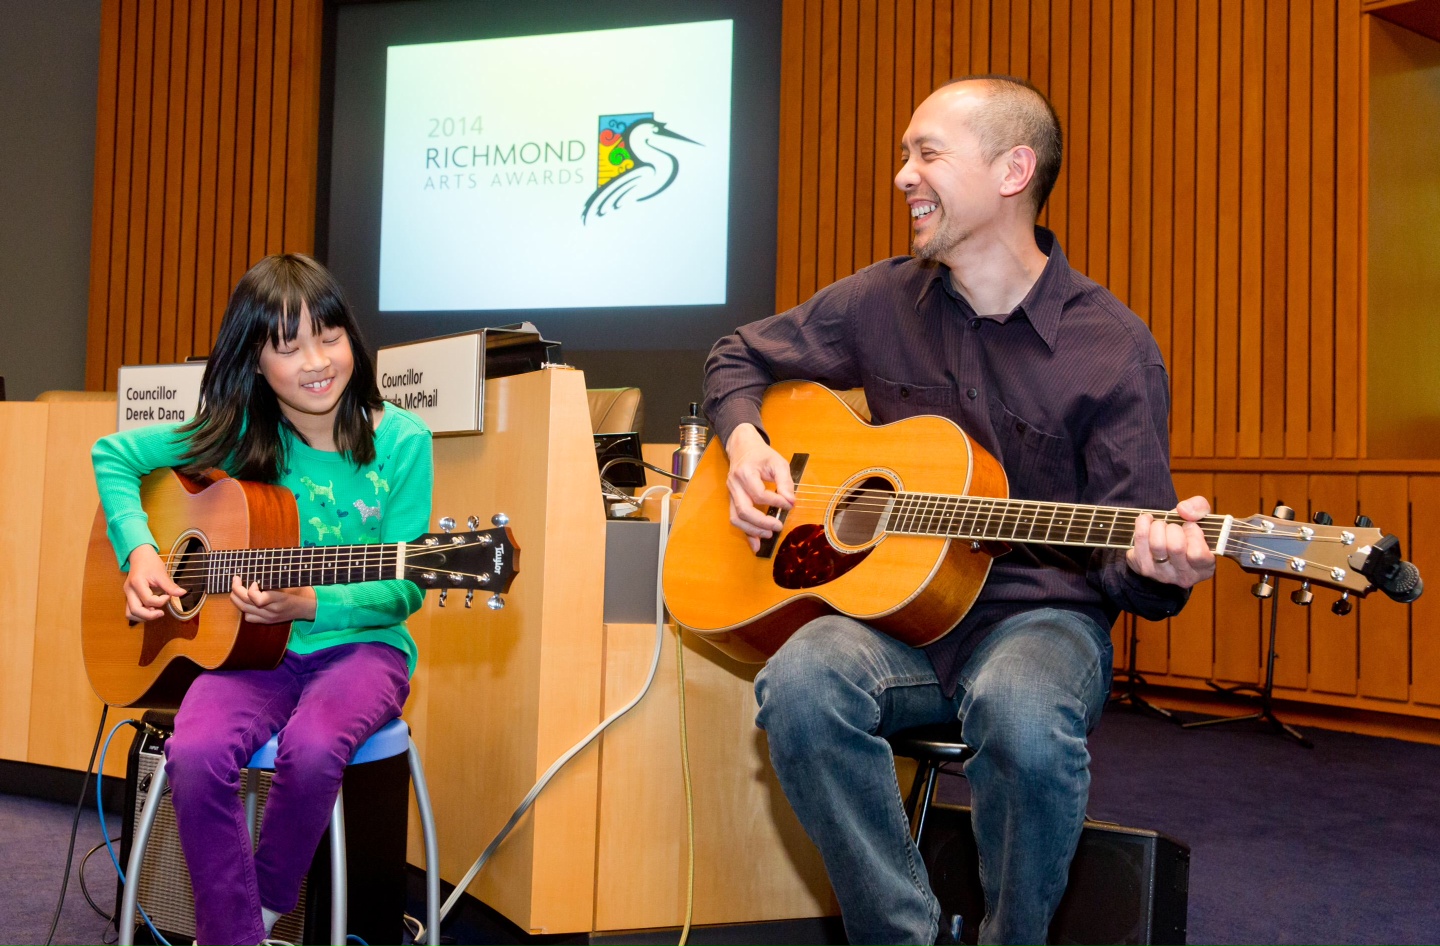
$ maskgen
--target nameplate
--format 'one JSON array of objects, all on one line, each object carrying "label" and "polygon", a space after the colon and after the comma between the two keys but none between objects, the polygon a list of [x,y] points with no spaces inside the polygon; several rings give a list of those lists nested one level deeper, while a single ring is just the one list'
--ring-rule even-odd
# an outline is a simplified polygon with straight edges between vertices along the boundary
[{"label": "nameplate", "polygon": [[183,423],[194,419],[200,402],[201,384],[205,368],[205,362],[189,362],[177,364],[123,366],[118,369],[118,389],[117,430],[123,431],[161,423]]},{"label": "nameplate", "polygon": [[382,399],[416,413],[435,434],[479,432],[483,430],[483,331],[384,347],[377,352],[377,379]]}]

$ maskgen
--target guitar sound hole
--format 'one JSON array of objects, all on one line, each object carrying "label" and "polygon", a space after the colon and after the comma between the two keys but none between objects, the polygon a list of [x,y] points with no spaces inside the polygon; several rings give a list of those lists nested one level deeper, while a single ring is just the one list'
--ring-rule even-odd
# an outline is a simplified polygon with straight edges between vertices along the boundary
[{"label": "guitar sound hole", "polygon": [[791,589],[815,587],[837,579],[855,567],[867,557],[871,549],[853,553],[844,553],[837,550],[829,543],[821,524],[806,524],[797,527],[785,537],[775,555],[773,569],[773,578],[780,587]]},{"label": "guitar sound hole", "polygon": [[851,488],[836,507],[832,521],[835,538],[842,546],[855,547],[867,545],[881,534],[881,518],[889,501],[895,490],[895,485],[884,477],[872,476]]},{"label": "guitar sound hole", "polygon": [[197,536],[191,536],[172,553],[172,579],[181,587],[186,589],[186,594],[181,597],[178,610],[183,614],[188,614],[200,605],[205,592],[205,573],[206,565],[204,557],[208,550]]}]

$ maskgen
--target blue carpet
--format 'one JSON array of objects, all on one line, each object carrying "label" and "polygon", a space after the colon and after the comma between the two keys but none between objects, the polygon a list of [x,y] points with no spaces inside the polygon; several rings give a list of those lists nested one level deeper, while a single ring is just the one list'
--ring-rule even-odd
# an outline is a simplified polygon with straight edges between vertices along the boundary
[{"label": "blue carpet", "polygon": [[[1187,731],[1152,717],[1111,710],[1091,740],[1094,775],[1089,813],[1097,819],[1161,831],[1192,846],[1188,935],[1191,943],[1438,943],[1440,937],[1440,747],[1319,730],[1306,731],[1317,747],[1312,751],[1246,726]],[[4,858],[0,881],[0,943],[43,942],[58,891],[73,805],[0,795],[0,836]],[[56,943],[99,943],[106,923],[87,906],[73,877]],[[103,851],[91,859],[87,875],[93,895],[108,910],[114,894],[114,873]],[[89,808],[82,819],[76,859],[100,840],[96,814]],[[942,801],[964,802],[964,780],[946,778],[941,785]]]}]

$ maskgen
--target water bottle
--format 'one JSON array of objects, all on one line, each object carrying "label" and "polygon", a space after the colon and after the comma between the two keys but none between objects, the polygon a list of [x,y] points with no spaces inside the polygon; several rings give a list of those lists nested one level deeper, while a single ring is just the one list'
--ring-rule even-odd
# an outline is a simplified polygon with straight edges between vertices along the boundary
[{"label": "water bottle", "polygon": [[[679,429],[679,446],[672,455],[672,473],[677,477],[688,477],[692,476],[698,464],[705,447],[708,436],[708,428],[698,415],[698,403],[692,402],[689,407],[689,414],[681,419]],[[671,482],[673,491],[677,493],[683,492],[687,482],[674,477]]]}]

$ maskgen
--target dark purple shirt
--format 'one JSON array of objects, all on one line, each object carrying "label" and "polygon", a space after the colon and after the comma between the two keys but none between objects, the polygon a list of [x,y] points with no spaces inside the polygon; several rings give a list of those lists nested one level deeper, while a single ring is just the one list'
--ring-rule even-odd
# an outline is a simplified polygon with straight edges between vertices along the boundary
[{"label": "dark purple shirt", "polygon": [[[946,266],[902,256],[876,263],[823,289],[794,309],[742,327],[714,345],[707,362],[705,411],[722,444],[741,422],[762,427],[758,408],[764,389],[777,380],[806,379],[837,389],[863,387],[875,424],[921,414],[941,414],[958,424],[1005,467],[1011,498],[1167,510],[1177,503],[1169,468],[1168,377],[1157,345],[1145,324],[1108,291],[1070,267],[1052,232],[1036,227],[1037,242],[1049,260],[1034,286],[1012,313],[982,317],[953,289]],[[998,558],[975,605],[954,631],[926,649],[946,693],[954,693],[963,663],[998,620],[1036,607],[1078,610],[1108,628],[1123,609],[1154,621],[1179,612],[1189,591],[1143,578],[1126,565],[1123,551],[1023,545]]]}]

